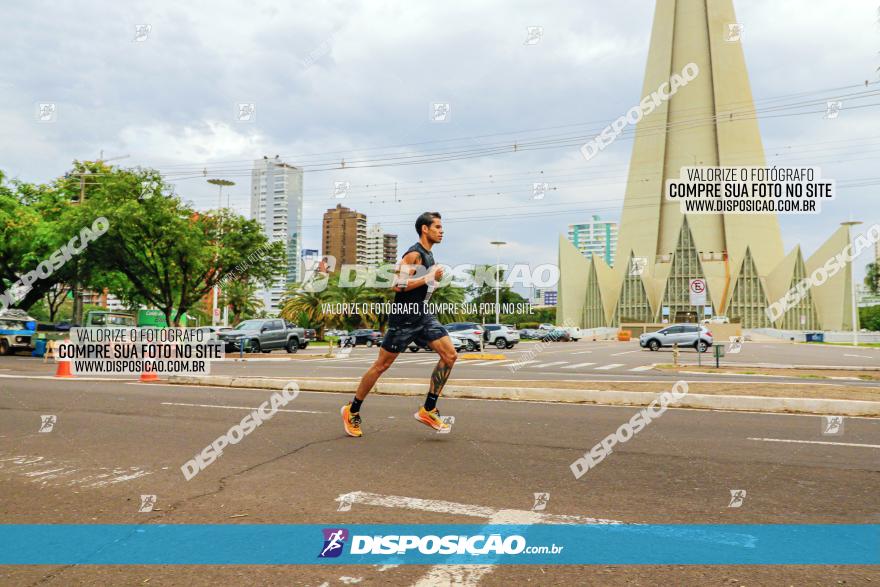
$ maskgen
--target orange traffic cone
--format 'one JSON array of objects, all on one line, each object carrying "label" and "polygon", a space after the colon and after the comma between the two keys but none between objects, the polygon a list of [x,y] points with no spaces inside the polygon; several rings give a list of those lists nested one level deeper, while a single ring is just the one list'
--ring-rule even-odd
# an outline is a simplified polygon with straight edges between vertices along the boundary
[{"label": "orange traffic cone", "polygon": [[[57,367],[55,377],[62,378],[69,378],[76,377],[71,373],[70,359],[58,359],[56,355]],[[72,344],[70,343],[60,342],[59,346],[63,344]]]},{"label": "orange traffic cone", "polygon": [[143,371],[140,377],[140,382],[150,382],[159,380],[158,374],[151,369],[148,369]]}]

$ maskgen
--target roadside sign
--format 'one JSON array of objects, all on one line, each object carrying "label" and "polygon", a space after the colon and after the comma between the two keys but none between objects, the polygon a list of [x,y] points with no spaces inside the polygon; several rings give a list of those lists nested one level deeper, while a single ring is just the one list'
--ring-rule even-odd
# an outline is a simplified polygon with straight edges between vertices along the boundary
[{"label": "roadside sign", "polygon": [[800,318],[800,323],[801,325],[805,325],[806,323],[806,317],[805,315],[801,315]]},{"label": "roadside sign", "polygon": [[692,279],[689,283],[690,304],[693,306],[705,306],[707,303],[706,289],[707,289],[705,280],[701,279]]},{"label": "roadside sign", "polygon": [[663,308],[662,306],[662,315],[665,316],[669,316],[670,312],[670,308],[668,306],[664,306]]}]

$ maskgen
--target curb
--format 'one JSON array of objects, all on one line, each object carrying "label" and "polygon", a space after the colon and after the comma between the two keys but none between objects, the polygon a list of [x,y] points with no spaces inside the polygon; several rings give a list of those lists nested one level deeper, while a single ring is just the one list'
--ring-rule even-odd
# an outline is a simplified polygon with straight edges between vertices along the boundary
[{"label": "curb", "polygon": [[[759,412],[880,417],[880,402],[856,400],[843,400],[695,394],[689,393],[676,403],[675,407],[702,409]],[[443,391],[446,397],[461,398],[598,404],[617,406],[647,406],[658,397],[659,392],[613,391],[510,387],[506,388],[470,386],[447,384]],[[215,376],[188,376],[172,375],[167,382],[171,384],[250,388],[259,389],[282,389],[291,380],[271,378]],[[311,391],[353,393],[358,385],[358,381],[339,381],[312,379],[296,381],[302,391]],[[422,396],[427,390],[426,384],[378,382],[370,393],[385,395]]]},{"label": "curb", "polygon": [[[805,365],[788,365],[765,363],[728,363],[721,366],[727,368],[752,368],[775,369],[802,370],[833,370],[837,371],[841,370],[852,371],[880,371],[880,367],[854,366]],[[715,369],[710,365],[688,364],[680,364],[677,368],[690,368],[694,367],[711,368]],[[673,370],[676,368],[673,364],[663,363],[659,363],[654,366],[665,367],[669,367],[662,370]]]}]

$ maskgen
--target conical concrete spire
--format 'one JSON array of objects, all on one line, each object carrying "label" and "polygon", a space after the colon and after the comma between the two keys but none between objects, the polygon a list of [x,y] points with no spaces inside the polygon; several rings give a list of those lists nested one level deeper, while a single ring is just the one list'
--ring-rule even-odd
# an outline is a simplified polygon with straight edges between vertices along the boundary
[{"label": "conical concrete spire", "polygon": [[[641,121],[636,128],[619,238],[615,267],[622,271],[628,260],[620,257],[633,251],[635,255],[647,257],[652,265],[660,256],[673,254],[681,230],[682,218],[678,202],[665,201],[665,180],[679,177],[681,166],[764,166],[765,160],[741,43],[728,40],[729,25],[737,22],[731,0],[657,0],[656,9],[642,95],[647,96],[692,62],[698,66],[699,74]],[[782,240],[776,215],[691,215],[689,222],[697,250],[702,253],[712,301],[716,311],[721,311],[729,293],[731,268],[741,264],[746,247],[750,246],[755,265],[761,275],[768,274],[784,257]],[[722,254],[727,251],[727,268]]]}]

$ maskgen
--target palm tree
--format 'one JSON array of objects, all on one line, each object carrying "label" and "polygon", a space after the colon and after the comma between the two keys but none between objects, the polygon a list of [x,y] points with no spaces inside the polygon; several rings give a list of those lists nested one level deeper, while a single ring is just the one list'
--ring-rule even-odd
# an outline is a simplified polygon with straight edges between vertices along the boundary
[{"label": "palm tree", "polygon": [[232,323],[235,325],[243,319],[251,317],[257,314],[263,307],[263,302],[256,294],[257,286],[246,279],[238,279],[225,282],[222,288],[223,300],[223,304],[228,305],[232,311],[233,317]]},{"label": "palm tree", "polygon": [[[375,301],[375,288],[369,288],[363,285],[352,287],[339,285],[338,278],[329,282],[326,292],[328,302],[355,305],[368,304]],[[335,314],[330,317],[331,321],[342,324],[348,330],[360,327],[371,326],[377,322],[378,313],[368,311],[361,314]]]},{"label": "palm tree", "polygon": [[311,324],[319,324],[319,340],[323,336],[323,330],[326,326],[322,305],[328,301],[328,296],[326,290],[318,292],[308,291],[295,284],[288,288],[281,302],[282,306],[280,313],[281,317],[294,323],[300,315],[305,315]]},{"label": "palm tree", "polygon": [[455,286],[451,284],[447,285],[434,290],[430,299],[430,304],[453,304],[460,310],[449,312],[449,311],[438,313],[438,319],[445,323],[463,320],[465,316],[464,312],[459,308],[464,301],[467,291],[465,288]]}]

